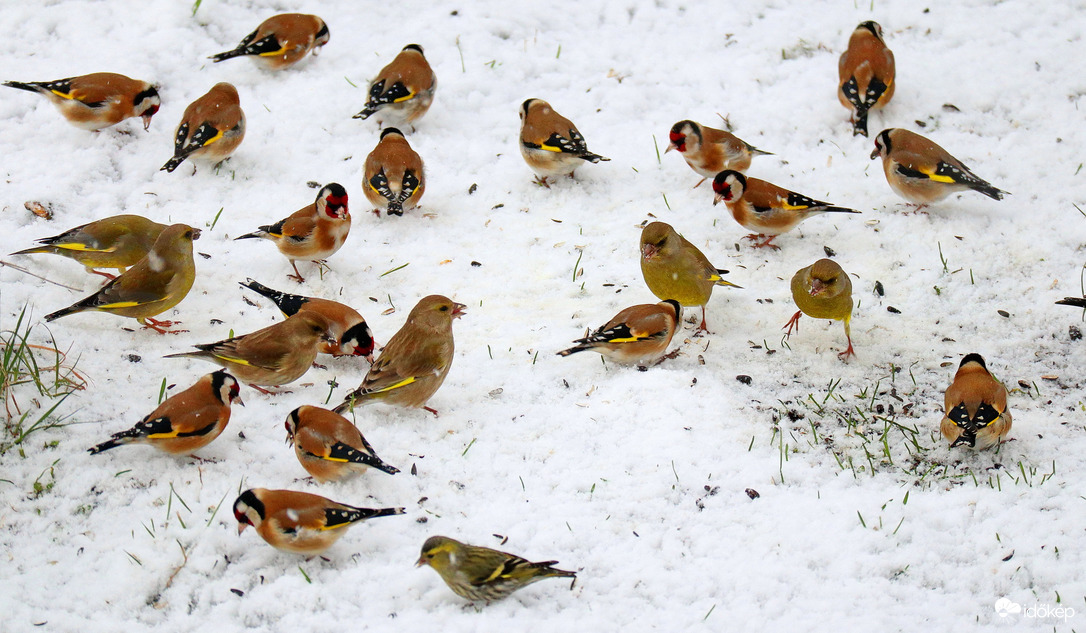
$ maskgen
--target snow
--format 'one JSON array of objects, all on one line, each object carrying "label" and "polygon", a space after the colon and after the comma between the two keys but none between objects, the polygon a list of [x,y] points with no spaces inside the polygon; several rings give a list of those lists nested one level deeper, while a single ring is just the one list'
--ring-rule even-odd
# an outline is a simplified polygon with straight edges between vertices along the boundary
[{"label": "snow", "polygon": [[[94,135],[68,125],[45,100],[13,89],[0,93],[0,155],[4,156],[2,253],[99,217],[127,212],[202,227],[194,290],[167,318],[179,318],[191,332],[165,337],[108,314],[78,314],[34,330],[76,356],[91,384],[60,407],[70,423],[0,457],[1,630],[190,630],[209,622],[219,631],[350,629],[476,631],[570,627],[576,630],[1032,630],[1081,627],[1086,597],[1082,480],[1086,473],[1082,393],[1086,344],[1068,336],[1082,315],[1053,301],[1082,293],[1084,178],[1082,174],[1083,3],[762,2],[736,3],[627,2],[463,3],[251,2],[143,5],[68,1],[5,4],[4,80],[47,80],[105,70],[158,82],[164,105],[146,134],[136,119]],[[285,415],[302,404],[336,403],[362,379],[365,361],[325,358],[285,395],[268,397],[245,387],[228,429],[195,460],[133,446],[91,457],[84,451],[154,409],[162,380],[184,389],[214,366],[161,356],[266,326],[281,317],[273,306],[236,285],[248,276],[277,289],[343,300],[363,313],[383,343],[419,298],[441,292],[469,306],[454,327],[458,352],[447,382],[430,402],[440,415],[375,406],[359,410],[357,423],[383,459],[402,469],[323,486],[307,480],[282,436]],[[696,338],[689,322],[675,339],[682,355],[646,372],[556,352],[627,305],[657,301],[642,282],[636,254],[641,223],[653,217],[671,223],[744,289],[718,288],[708,306],[710,335]],[[891,106],[871,116],[870,130],[902,126],[930,137],[1010,196],[999,203],[969,191],[914,215],[892,191],[834,95],[837,58],[857,23],[877,19],[898,61],[898,89]],[[776,155],[756,158],[749,174],[864,213],[812,218],[768,253],[740,242],[745,232],[675,153],[661,156],[671,124],[686,117],[715,127],[726,114],[741,138]],[[427,162],[423,207],[400,218],[374,217],[360,190],[362,163],[379,138],[375,122],[350,119],[365,102],[367,79],[412,41],[422,45],[440,80],[432,109],[408,140]],[[239,539],[229,506],[248,487],[291,488],[366,507],[406,506],[408,513],[355,526],[321,560],[277,552],[248,530]],[[424,540],[438,533],[579,571],[575,588],[549,579],[490,606],[466,607],[431,570],[411,567]],[[290,264],[268,243],[231,239],[313,202],[307,181],[343,183],[353,202],[353,231],[322,279],[304,262],[305,285],[286,280]],[[1014,427],[998,453],[951,451],[937,434],[943,394],[962,354],[979,351],[1010,388]],[[183,108],[219,80],[237,85],[249,125],[245,141],[222,170],[160,172]],[[537,187],[516,149],[519,104],[540,97],[577,124],[591,150],[611,158],[547,189]],[[284,11],[315,12],[328,22],[332,39],[318,56],[277,74],[243,60],[212,64],[205,57],[232,47],[266,17]],[[793,312],[787,279],[823,255],[826,246],[853,277],[855,360],[841,363],[842,325],[805,318],[785,346],[780,328]],[[81,292],[69,291],[6,267],[0,270],[0,327],[9,329],[27,302],[36,319],[94,291],[100,280],[60,257],[4,258]],[[30,199],[50,204],[57,217],[49,223],[22,209]],[[996,612],[1001,597],[1021,606],[1020,613]]]}]

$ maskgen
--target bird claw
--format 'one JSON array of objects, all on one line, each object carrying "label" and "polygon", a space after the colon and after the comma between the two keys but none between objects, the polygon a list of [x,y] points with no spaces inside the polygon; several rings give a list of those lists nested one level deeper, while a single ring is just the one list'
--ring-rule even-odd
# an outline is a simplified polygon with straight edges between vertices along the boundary
[{"label": "bird claw", "polygon": [[152,329],[161,334],[178,334],[188,332],[188,330],[169,330],[172,326],[181,324],[181,321],[159,321],[148,317],[143,320],[142,324],[145,329]]},{"label": "bird claw", "polygon": [[439,414],[437,410],[430,407],[424,406],[422,408],[427,411],[431,413],[437,418]]},{"label": "bird claw", "polygon": [[799,330],[799,321],[802,315],[802,311],[797,311],[790,319],[781,329],[787,329],[785,337],[788,338],[792,334],[793,327],[797,333]]},{"label": "bird claw", "polygon": [[546,176],[541,177],[537,175],[533,182],[537,185],[544,187],[548,189],[550,188],[550,184]]},{"label": "bird claw", "polygon": [[299,283],[304,283],[305,279],[299,274],[289,274],[287,275],[288,279],[289,279],[293,280]]},{"label": "bird claw", "polygon": [[780,250],[780,247],[772,242],[777,236],[775,235],[766,236],[765,234],[750,234],[742,238],[754,241],[765,238],[762,242],[753,245],[754,248],[763,248],[768,247],[774,250]]}]

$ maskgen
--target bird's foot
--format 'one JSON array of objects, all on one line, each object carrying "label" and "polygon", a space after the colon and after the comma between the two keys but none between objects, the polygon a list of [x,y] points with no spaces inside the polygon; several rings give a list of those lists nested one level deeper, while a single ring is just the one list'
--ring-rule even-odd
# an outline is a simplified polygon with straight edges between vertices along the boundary
[{"label": "bird's foot", "polygon": [[105,277],[110,280],[116,279],[116,276],[112,274],[94,269],[88,269],[88,272]]},{"label": "bird's foot", "polygon": [[544,187],[548,189],[550,188],[550,184],[546,176],[541,177],[537,175],[533,181],[536,185]]},{"label": "bird's foot", "polygon": [[780,247],[772,242],[778,235],[750,234],[742,238],[756,242],[762,240],[761,242],[753,244],[753,248],[763,248],[768,247],[774,250],[780,250]]},{"label": "bird's foot", "polygon": [[266,389],[258,385],[253,384],[249,384],[250,387],[263,394],[268,395],[283,395],[293,393],[288,390],[284,390],[274,391]]},{"label": "bird's foot", "polygon": [[793,328],[798,332],[799,330],[798,324],[801,317],[803,315],[802,311],[797,311],[790,319],[782,328],[787,330],[786,333],[786,338],[790,336],[792,332]]},{"label": "bird's foot", "polygon": [[847,361],[850,356],[855,356],[854,349],[850,341],[849,345],[846,351],[838,353],[838,357],[843,361]]},{"label": "bird's foot", "polygon": [[178,334],[184,332],[188,332],[188,330],[170,330],[174,326],[182,323],[179,321],[161,321],[148,317],[141,322],[144,328],[152,329],[161,334]]},{"label": "bird's foot", "polygon": [[431,413],[437,418],[439,414],[437,410],[430,407],[424,406],[422,408],[427,411]]},{"label": "bird's foot", "polygon": [[313,368],[322,370],[326,370],[327,366],[314,362],[312,365]]}]

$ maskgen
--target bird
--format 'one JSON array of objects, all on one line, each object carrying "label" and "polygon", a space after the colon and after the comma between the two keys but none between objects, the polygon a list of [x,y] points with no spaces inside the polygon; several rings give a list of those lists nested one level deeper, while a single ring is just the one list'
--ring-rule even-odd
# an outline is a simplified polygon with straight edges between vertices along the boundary
[{"label": "bird", "polygon": [[126,444],[145,444],[169,454],[189,454],[209,444],[221,434],[229,422],[232,404],[244,406],[239,394],[240,388],[238,381],[223,369],[203,376],[194,385],[168,398],[153,411],[130,429],[113,434],[109,440],[87,450],[94,455]]},{"label": "bird", "polygon": [[240,236],[236,240],[260,238],[270,240],[290,262],[295,274],[287,277],[301,283],[305,281],[296,265],[296,260],[310,260],[319,266],[325,265],[324,260],[337,252],[346,240],[351,227],[351,218],[348,208],[348,196],[346,190],[337,183],[330,183],[320,189],[314,202],[272,225],[259,226],[257,231]]},{"label": "bird", "polygon": [[454,593],[472,602],[481,601],[488,603],[504,599],[514,592],[533,583],[546,578],[576,578],[576,572],[562,570],[553,567],[559,561],[531,562],[515,555],[486,547],[470,545],[445,536],[431,536],[423,545],[416,566],[428,565],[434,569]]},{"label": "bird", "polygon": [[763,240],[754,247],[780,248],[771,242],[778,236],[794,229],[807,218],[827,212],[844,213],[860,213],[853,209],[834,206],[785,189],[766,181],[746,176],[735,170],[727,170],[715,175],[712,187],[715,193],[713,206],[723,201],[736,221],[744,228],[756,232],[744,237],[753,241]]},{"label": "bird", "polygon": [[752,157],[760,155],[773,155],[749,144],[729,132],[701,125],[693,121],[683,120],[673,125],[669,134],[669,144],[664,154],[674,149],[678,151],[692,170],[703,177],[694,187],[698,187],[705,179],[713,177],[720,172],[728,169],[745,172],[750,168]]},{"label": "bird", "polygon": [[163,334],[182,332],[186,330],[168,330],[179,321],[161,321],[151,318],[174,307],[186,297],[195,280],[195,267],[192,242],[200,236],[200,230],[184,224],[174,224],[163,230],[146,256],[93,294],[68,307],[45,316],[47,322],[72,314],[85,311],[98,311],[136,319],[142,325]]},{"label": "bird", "polygon": [[1007,436],[1012,424],[1012,417],[1007,408],[1008,391],[1005,386],[990,373],[982,356],[974,352],[963,357],[951,384],[946,391],[944,399],[945,413],[940,426],[941,433],[950,443],[951,448],[964,445],[982,451],[998,444]]},{"label": "bird", "polygon": [[376,113],[381,113],[376,119],[381,126],[402,127],[420,119],[430,108],[436,87],[436,77],[425,57],[422,47],[417,44],[409,44],[387,65],[378,74],[370,84],[369,98],[363,110],[351,117],[364,120]]},{"label": "bird", "polygon": [[186,108],[175,133],[175,155],[161,167],[159,171],[173,172],[185,159],[197,159],[214,164],[226,160],[237,148],[245,136],[245,117],[240,105],[240,99],[235,86],[225,82],[220,82]]},{"label": "bird", "polygon": [[596,163],[610,159],[588,151],[585,140],[573,123],[552,109],[548,102],[533,97],[523,102],[520,112],[521,127],[520,134],[520,148],[523,158],[535,174],[537,184],[549,187],[548,178],[567,174],[571,179],[576,168],[585,162]]},{"label": "bird", "polygon": [[641,237],[641,270],[649,290],[661,300],[674,300],[686,307],[702,306],[702,320],[698,328],[702,331],[707,331],[705,307],[711,296],[714,285],[741,288],[721,277],[729,271],[715,268],[700,250],[676,232],[671,225],[659,221],[648,224],[643,230]]},{"label": "bird", "polygon": [[270,545],[282,551],[313,556],[320,554],[333,545],[351,525],[368,519],[404,514],[404,507],[395,507],[376,509],[355,507],[336,502],[315,494],[286,490],[272,490],[261,488],[254,488],[244,491],[234,502],[233,508],[239,535],[249,526],[253,526],[260,537]]},{"label": "bird", "polygon": [[400,130],[392,126],[383,130],[378,144],[368,155],[365,162],[362,186],[367,199],[374,205],[374,212],[380,217],[380,211],[383,207],[388,215],[402,216],[404,211],[415,208],[425,191],[425,180],[424,165],[421,158],[412,148]]},{"label": "bird", "polygon": [[841,104],[852,112],[853,135],[868,136],[867,119],[870,111],[883,108],[893,97],[895,90],[895,57],[885,43],[881,26],[873,21],[866,21],[859,24],[851,34],[847,49],[839,58],[839,80],[838,97]]},{"label": "bird", "polygon": [[241,286],[248,288],[271,300],[285,316],[289,317],[301,311],[310,311],[324,316],[330,323],[328,333],[336,342],[321,342],[319,353],[329,354],[333,356],[360,356],[366,358],[372,365],[375,342],[371,329],[363,317],[352,308],[344,304],[325,299],[290,294],[274,290],[248,278]]},{"label": "bird", "polygon": [[96,131],[116,124],[126,119],[138,116],[142,118],[144,129],[148,129],[152,118],[159,110],[161,102],[157,88],[148,82],[134,79],[115,73],[101,72],[51,81],[37,82],[6,81],[2,85],[45,95],[71,125],[87,130]]},{"label": "bird", "polygon": [[359,387],[346,396],[345,401],[333,410],[341,415],[359,405],[377,401],[396,406],[412,408],[423,408],[436,416],[439,412],[424,405],[443,383],[450,369],[454,354],[452,322],[464,314],[466,306],[441,295],[430,295],[420,300],[410,312],[404,325],[390,339],[364,378]]},{"label": "bird", "polygon": [[644,365],[662,359],[682,317],[682,308],[678,301],[670,299],[656,304],[641,304],[628,307],[620,311],[605,324],[590,335],[575,341],[575,346],[556,353],[564,356],[588,350],[594,351],[619,363]]},{"label": "bird", "polygon": [[846,272],[833,260],[822,258],[810,266],[797,270],[791,281],[791,291],[793,299],[799,309],[783,327],[787,329],[786,337],[790,337],[794,327],[798,333],[798,322],[803,314],[819,319],[829,319],[843,321],[848,344],[847,350],[838,354],[840,358],[845,359],[855,354],[850,335],[850,322],[853,305],[851,280]]},{"label": "bird", "polygon": [[75,227],[55,236],[37,239],[39,246],[15,252],[11,255],[25,255],[47,253],[69,258],[83,265],[89,273],[100,275],[112,280],[116,276],[96,268],[116,268],[120,274],[148,254],[158,236],[167,227],[142,216],[129,214],[108,217]]},{"label": "bird", "polygon": [[264,69],[278,70],[287,68],[302,60],[311,52],[317,56],[318,49],[329,42],[329,30],[325,22],[316,15],[293,13],[286,13],[273,16],[264,21],[251,33],[245,37],[235,49],[209,56],[215,63],[241,56],[247,56]]},{"label": "bird", "polygon": [[327,333],[330,325],[327,319],[319,314],[308,311],[301,311],[285,320],[251,333],[210,344],[195,344],[198,351],[166,355],[165,358],[196,358],[212,362],[230,370],[242,381],[265,394],[273,393],[260,386],[280,386],[294,382],[307,372],[316,357],[320,342],[333,340]]},{"label": "bird", "polygon": [[1063,299],[1055,302],[1056,304],[1061,305],[1067,305],[1082,308],[1086,308],[1086,296],[1081,297],[1066,297]]},{"label": "bird", "polygon": [[971,189],[995,200],[1001,200],[1008,192],[1000,190],[975,175],[971,170],[941,147],[923,136],[901,128],[888,128],[879,133],[875,140],[875,148],[870,156],[872,160],[881,156],[883,161],[883,169],[888,183],[896,193],[910,202],[921,207],[940,200],[955,192]]},{"label": "bird", "polygon": [[321,407],[305,405],[291,411],[286,420],[287,442],[293,444],[298,461],[307,472],[320,482],[338,481],[352,475],[361,473],[372,467],[389,474],[397,474],[399,470],[381,460],[356,426],[341,415]]}]

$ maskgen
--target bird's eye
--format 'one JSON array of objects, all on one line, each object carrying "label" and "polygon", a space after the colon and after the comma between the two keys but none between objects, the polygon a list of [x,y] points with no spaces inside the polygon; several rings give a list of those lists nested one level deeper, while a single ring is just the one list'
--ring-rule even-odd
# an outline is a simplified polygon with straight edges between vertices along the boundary
[{"label": "bird's eye", "polygon": [[444,305],[439,308],[440,311],[444,312],[448,311],[449,307]]}]

